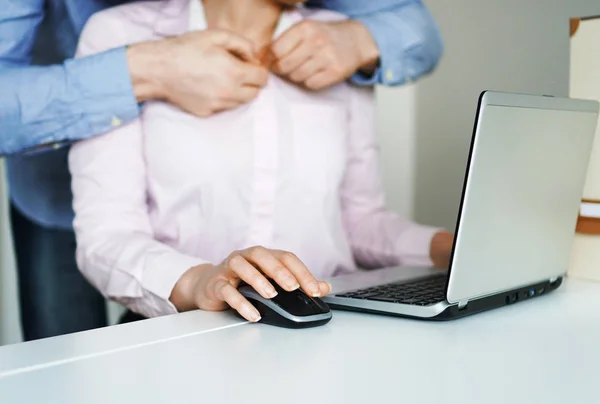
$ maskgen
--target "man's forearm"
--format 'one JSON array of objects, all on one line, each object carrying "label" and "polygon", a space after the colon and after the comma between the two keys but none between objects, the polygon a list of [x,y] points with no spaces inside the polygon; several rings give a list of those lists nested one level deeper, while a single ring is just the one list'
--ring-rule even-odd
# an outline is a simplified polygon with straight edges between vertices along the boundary
[{"label": "man's forearm", "polygon": [[37,150],[41,147],[57,148],[76,140],[83,139],[105,132],[137,117],[138,109],[131,82],[125,49],[116,49],[108,52],[76,60],[68,60],[62,65],[43,67],[21,66],[9,66],[0,62],[0,140],[0,156]]}]

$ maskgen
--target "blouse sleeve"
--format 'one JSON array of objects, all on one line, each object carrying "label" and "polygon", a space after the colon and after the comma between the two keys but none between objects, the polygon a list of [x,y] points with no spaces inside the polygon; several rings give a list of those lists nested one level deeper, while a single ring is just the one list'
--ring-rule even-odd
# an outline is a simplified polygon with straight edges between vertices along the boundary
[{"label": "blouse sleeve", "polygon": [[352,88],[350,99],[350,134],[348,144],[348,156],[346,170],[341,190],[343,219],[357,265],[367,268],[376,268],[399,265],[408,266],[431,266],[430,246],[433,235],[441,229],[420,225],[410,220],[400,217],[386,208],[385,199],[379,167],[378,145],[376,141],[374,121],[374,97],[373,90],[369,88]]},{"label": "blouse sleeve", "polygon": [[[77,263],[84,276],[105,296],[119,302],[131,310],[149,317],[177,313],[176,307],[169,301],[172,290],[179,278],[190,268],[207,262],[201,258],[183,254],[165,244],[155,240],[147,206],[146,167],[143,155],[143,129],[140,120],[136,119],[103,135],[76,143],[71,149],[69,157],[75,213],[74,227],[77,241]],[[100,52],[117,45],[117,39],[104,31],[111,16],[110,11],[94,15],[84,30],[77,53],[78,58]],[[127,38],[119,38],[118,43],[127,42]]]}]

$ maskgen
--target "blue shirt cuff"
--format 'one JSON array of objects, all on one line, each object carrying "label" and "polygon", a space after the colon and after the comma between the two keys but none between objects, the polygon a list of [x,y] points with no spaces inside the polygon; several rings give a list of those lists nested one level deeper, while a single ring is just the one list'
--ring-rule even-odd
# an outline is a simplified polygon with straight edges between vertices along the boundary
[{"label": "blue shirt cuff", "polygon": [[355,84],[362,86],[373,86],[382,83],[381,72],[381,67],[377,67],[372,75],[368,75],[360,71],[351,76],[351,81]]},{"label": "blue shirt cuff", "polygon": [[414,81],[431,72],[436,66],[442,54],[443,46],[441,35],[433,18],[421,3],[409,3],[388,10],[354,17],[355,19],[365,25],[372,35],[380,51],[380,63],[373,75],[369,76],[359,72],[352,77],[352,81],[359,85],[370,85],[381,84],[389,86],[395,86]]}]

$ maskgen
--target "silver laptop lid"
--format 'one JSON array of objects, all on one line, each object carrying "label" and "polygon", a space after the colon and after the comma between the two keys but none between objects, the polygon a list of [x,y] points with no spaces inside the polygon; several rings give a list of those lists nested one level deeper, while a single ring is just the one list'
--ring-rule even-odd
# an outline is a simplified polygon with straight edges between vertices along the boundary
[{"label": "silver laptop lid", "polygon": [[451,266],[447,297],[450,303],[462,302],[562,276],[566,271],[598,118],[598,102],[592,101],[491,92],[482,94],[467,170],[466,182],[458,220],[456,239]]}]

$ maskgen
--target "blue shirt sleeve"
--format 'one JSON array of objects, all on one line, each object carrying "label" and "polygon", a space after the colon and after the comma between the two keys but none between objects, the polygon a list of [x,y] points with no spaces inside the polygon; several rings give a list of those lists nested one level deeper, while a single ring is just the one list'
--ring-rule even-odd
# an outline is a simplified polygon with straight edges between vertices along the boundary
[{"label": "blue shirt sleeve", "polygon": [[43,17],[43,0],[20,0],[8,3],[0,13],[0,155],[40,151],[59,148],[76,140],[83,139],[107,131],[116,125],[134,119],[139,112],[128,71],[125,49],[119,48],[85,58],[67,61],[61,65],[43,67],[31,66],[31,53],[38,27]]},{"label": "blue shirt sleeve", "polygon": [[361,85],[370,85],[379,84],[394,86],[417,80],[435,69],[443,53],[443,41],[437,25],[433,17],[421,0],[373,0],[369,1],[351,0],[311,0],[310,6],[326,8],[340,12],[364,24],[369,30],[378,46],[380,53],[380,65],[371,77],[357,72],[352,78],[355,83]]}]

